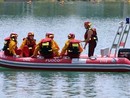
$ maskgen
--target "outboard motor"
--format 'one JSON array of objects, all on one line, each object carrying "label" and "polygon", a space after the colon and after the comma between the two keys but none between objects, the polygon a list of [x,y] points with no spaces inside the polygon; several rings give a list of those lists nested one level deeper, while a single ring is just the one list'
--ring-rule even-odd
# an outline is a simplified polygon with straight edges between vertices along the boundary
[{"label": "outboard motor", "polygon": [[118,57],[124,57],[130,60],[130,49],[128,48],[120,48],[118,52]]}]

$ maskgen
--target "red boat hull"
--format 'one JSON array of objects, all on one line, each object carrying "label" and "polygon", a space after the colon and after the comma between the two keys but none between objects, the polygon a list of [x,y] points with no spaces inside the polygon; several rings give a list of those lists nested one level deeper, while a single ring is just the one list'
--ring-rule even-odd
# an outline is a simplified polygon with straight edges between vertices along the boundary
[{"label": "red boat hull", "polygon": [[57,58],[49,59],[37,58],[33,58],[27,57],[17,58],[6,56],[2,53],[4,52],[0,52],[0,66],[3,67],[14,69],[18,69],[39,70],[51,70],[68,71],[94,71],[111,72],[111,71],[115,72],[119,72],[130,71],[130,62],[127,58],[123,58],[105,57],[98,57],[93,59],[89,59],[86,55],[81,55],[80,58],[72,58],[74,59],[66,58]]}]

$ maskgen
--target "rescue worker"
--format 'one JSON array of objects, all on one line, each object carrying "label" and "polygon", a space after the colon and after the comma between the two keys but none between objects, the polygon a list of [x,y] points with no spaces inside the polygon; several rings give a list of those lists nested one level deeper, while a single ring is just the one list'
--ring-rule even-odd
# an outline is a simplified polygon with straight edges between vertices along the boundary
[{"label": "rescue worker", "polygon": [[87,43],[88,45],[88,57],[90,57],[94,55],[94,51],[96,47],[98,39],[96,29],[95,28],[91,28],[91,24],[92,26],[91,22],[86,22],[85,21],[84,26],[86,30],[85,34],[84,35],[84,41],[82,42],[85,42],[84,48],[85,50]]},{"label": "rescue worker", "polygon": [[61,52],[60,55],[62,57],[65,55],[69,56],[71,58],[78,58],[83,50],[83,49],[80,44],[80,41],[75,39],[75,34],[71,33],[68,35],[68,39],[65,44],[64,47],[63,47]]},{"label": "rescue worker", "polygon": [[46,33],[46,38],[51,38],[52,44],[52,48],[54,55],[55,57],[56,55],[56,57],[60,55],[59,51],[60,49],[58,45],[54,39],[54,34],[50,32],[48,33]]},{"label": "rescue worker", "polygon": [[55,35],[51,33],[47,33],[46,36],[47,37],[43,39],[37,44],[33,54],[32,57],[37,57],[39,51],[39,54],[45,58],[53,58],[55,56],[59,56],[59,51],[58,53],[59,47],[55,41],[53,40],[54,36]]},{"label": "rescue worker", "polygon": [[9,49],[9,55],[13,56],[14,57],[19,57],[21,54],[21,49],[18,49],[17,46],[17,39],[18,35],[15,33],[11,33],[10,36]]},{"label": "rescue worker", "polygon": [[28,57],[32,56],[36,45],[36,40],[34,38],[34,33],[33,32],[29,32],[26,38],[24,38],[22,43],[20,47],[20,48],[22,51],[23,58],[24,57]]},{"label": "rescue worker", "polygon": [[8,56],[10,55],[9,46],[10,41],[10,37],[8,37],[4,39],[4,45],[2,50],[3,50],[5,55]]}]

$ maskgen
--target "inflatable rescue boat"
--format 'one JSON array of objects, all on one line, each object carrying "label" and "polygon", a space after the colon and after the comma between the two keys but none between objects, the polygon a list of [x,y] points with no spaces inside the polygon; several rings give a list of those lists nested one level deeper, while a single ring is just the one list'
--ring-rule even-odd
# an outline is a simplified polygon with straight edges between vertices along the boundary
[{"label": "inflatable rescue boat", "polygon": [[[111,48],[109,52],[109,49],[103,49],[105,50],[101,51],[101,55],[95,57],[89,58],[88,59],[87,55],[80,55],[80,57],[76,58],[71,58],[67,56],[66,56],[62,58],[57,57],[45,59],[46,58],[40,57],[40,56],[36,58],[26,57],[20,57],[18,58],[4,55],[4,51],[0,51],[0,67],[12,69],[19,69],[40,70],[57,70],[62,71],[60,70],[67,71],[105,71],[110,71],[119,72],[126,71],[130,71],[130,49],[124,48],[125,46],[126,40],[127,40],[130,29],[130,23],[129,18],[126,18],[126,21],[124,25],[124,22],[120,22],[119,25],[117,32],[115,37]],[[111,56],[111,53],[112,49],[116,49],[115,50],[114,56]],[[118,49],[120,48],[118,47],[124,47],[122,48]],[[118,50],[118,54],[117,52]]]},{"label": "inflatable rescue boat", "polygon": [[19,69],[26,70],[24,69],[33,70],[51,70],[58,71],[56,70],[63,71],[104,71],[102,72],[109,71],[117,72],[130,71],[130,63],[129,56],[130,52],[129,51],[130,49],[123,49],[119,51],[118,56],[119,57],[108,56],[110,57],[105,56],[105,57],[100,56],[89,58],[88,59],[87,55],[82,55],[78,58],[74,58],[70,59],[70,58],[66,56],[62,58],[54,57],[56,58],[46,59],[45,59],[41,57],[34,58],[28,57],[24,57],[16,58],[8,56],[5,56],[3,51],[0,52],[0,67],[2,67],[12,69]]}]

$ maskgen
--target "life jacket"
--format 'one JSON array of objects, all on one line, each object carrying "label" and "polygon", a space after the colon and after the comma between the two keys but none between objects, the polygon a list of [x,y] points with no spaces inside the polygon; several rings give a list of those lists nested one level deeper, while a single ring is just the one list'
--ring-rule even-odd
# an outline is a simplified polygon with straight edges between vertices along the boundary
[{"label": "life jacket", "polygon": [[67,55],[73,57],[78,57],[80,53],[79,49],[80,51],[80,41],[78,40],[73,39],[72,41],[71,39],[67,50]]},{"label": "life jacket", "polygon": [[25,40],[26,39],[27,40],[25,45],[26,45],[30,48],[28,49],[33,49],[36,44],[36,39],[31,40],[27,38],[22,39]]},{"label": "life jacket", "polygon": [[88,35],[88,31],[91,30],[93,31],[93,33],[90,39],[88,40],[91,41],[98,41],[97,33],[95,28],[90,28],[92,29],[87,29],[85,35],[84,34],[84,39],[87,39]]},{"label": "life jacket", "polygon": [[53,55],[52,47],[52,43],[50,38],[44,38],[46,39],[42,39],[40,45],[40,54],[45,57],[47,56],[50,57]]},{"label": "life jacket", "polygon": [[4,42],[5,40],[4,45],[2,50],[4,51],[9,50],[10,37],[8,37],[4,39]]},{"label": "life jacket", "polygon": [[10,38],[10,42],[13,41],[14,41],[16,45],[15,50],[19,49],[18,48],[17,45],[18,41],[14,38],[12,38],[14,37]]}]

